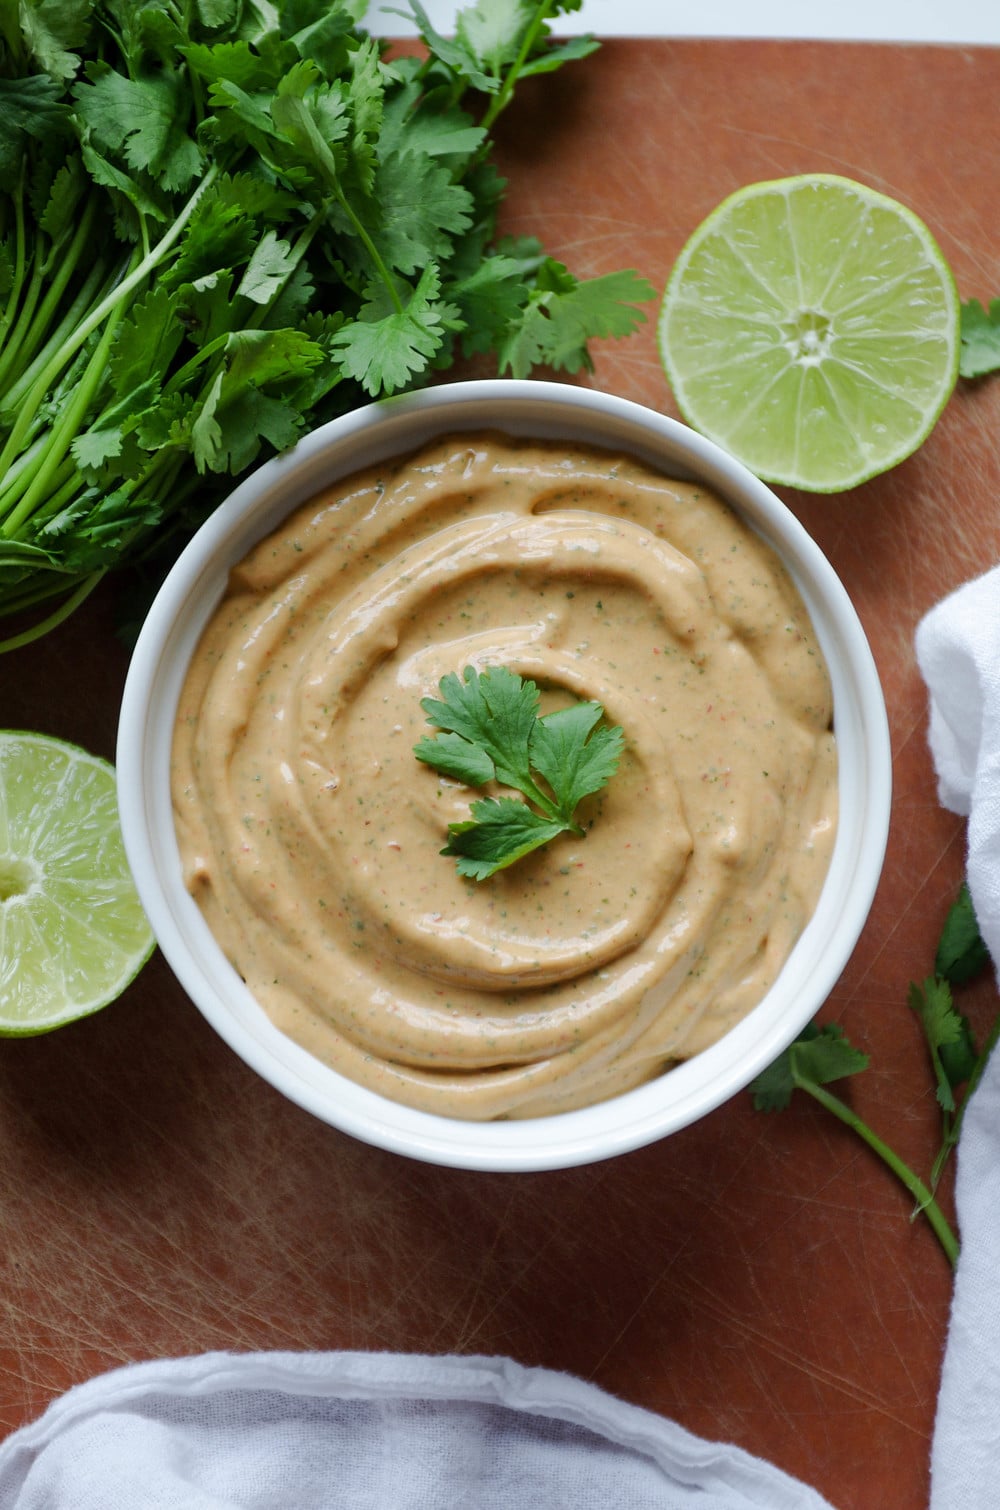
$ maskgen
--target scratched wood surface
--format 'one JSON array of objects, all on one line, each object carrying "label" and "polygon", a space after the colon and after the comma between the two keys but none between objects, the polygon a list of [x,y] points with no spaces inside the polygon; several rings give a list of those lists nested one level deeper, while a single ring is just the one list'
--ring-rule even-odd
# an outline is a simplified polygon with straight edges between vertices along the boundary
[{"label": "scratched wood surface", "polygon": [[[491,1177],[425,1167],[364,1146],[316,1122],[263,1085],[211,1032],[157,956],[121,1000],[95,1019],[44,1038],[0,1044],[0,1430],[16,1428],[67,1386],[124,1361],[222,1348],[358,1348],[496,1353],[577,1373],[710,1437],[731,1439],[807,1480],[843,1510],[926,1503],[929,1451],[951,1277],[935,1241],[887,1175],[846,1131],[810,1103],[765,1118],[741,1095],[686,1132],[617,1160],[564,1173]],[[1000,51],[818,44],[611,42],[594,58],[525,90],[501,131],[501,161],[510,178],[507,229],[536,233],[580,274],[635,265],[660,288],[686,236],[723,195],[749,181],[812,169],[847,173],[906,201],[928,221],[953,265],[964,298],[1000,294],[1000,147],[995,130]],[[964,827],[939,807],[925,741],[925,701],[911,646],[918,617],[947,590],[989,565],[1000,551],[1000,381],[959,390],[926,447],[894,473],[838,500],[785,495],[834,562],[856,600],[885,682],[894,751],[894,817],[885,873],[864,938],[826,1009],[872,1056],[872,1069],[852,1086],[856,1105],[924,1170],[934,1150],[935,1105],[918,1035],[905,1003],[908,981],[928,971],[939,924],[962,873]],[[127,655],[113,635],[114,583],[57,634],[0,662],[3,724],[53,732],[111,756]],[[674,413],[657,361],[652,322],[630,342],[599,348],[592,384]],[[996,1008],[988,981],[962,1001],[978,1024]]]}]

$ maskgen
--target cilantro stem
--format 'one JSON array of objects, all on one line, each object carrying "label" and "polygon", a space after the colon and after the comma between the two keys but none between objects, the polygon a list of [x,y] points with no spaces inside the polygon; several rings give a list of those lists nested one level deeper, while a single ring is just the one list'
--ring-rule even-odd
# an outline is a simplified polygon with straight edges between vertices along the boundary
[{"label": "cilantro stem", "polygon": [[[0,477],[4,474],[30,432],[31,425],[51,386],[89,337],[114,310],[121,312],[128,297],[163,260],[181,235],[185,225],[205,192],[218,176],[219,169],[214,165],[208,169],[195,190],[161,239],[147,254],[136,261],[122,279],[109,291],[77,326],[67,343],[58,350],[38,375],[19,410],[17,418],[0,455]],[[0,526],[0,534],[10,536],[29,514],[22,503]]]},{"label": "cilantro stem", "polygon": [[[76,491],[80,483],[79,473],[71,456],[64,457],[58,468],[49,475],[47,484],[49,492],[44,504],[35,510],[33,517],[37,523],[48,517]],[[34,445],[30,453],[32,460],[31,467],[19,473],[20,488],[4,493],[3,502],[8,511],[13,509],[19,495],[23,495],[41,470],[40,457],[44,458],[45,448],[49,442],[49,437],[44,437]]]},{"label": "cilantro stem", "polygon": [[[40,372],[57,352],[64,349],[69,335],[86,309],[90,307],[101,289],[101,297],[113,283],[109,281],[106,265],[99,261],[92,266],[75,297],[41,349],[34,355],[30,364],[14,381],[4,396],[0,405],[0,413],[13,414],[18,408]],[[37,323],[42,323],[40,314]]]},{"label": "cilantro stem", "polygon": [[4,533],[13,534],[24,521],[29,518],[43,499],[106,375],[109,352],[122,311],[120,304],[115,308],[89,361],[82,379],[76,386],[72,399],[53,426],[41,461],[19,503],[8,515],[2,528]]},{"label": "cilantro stem", "polygon": [[361,220],[339,187],[335,185],[333,189],[334,197],[354,227],[372,262],[378,276],[384,285],[398,314],[404,314],[404,305],[393,277],[378,249]]},{"label": "cilantro stem", "polygon": [[403,315],[404,306],[390,270],[354,206],[345,193],[339,178],[336,160],[312,117],[301,100],[280,96],[272,108],[272,118],[294,136],[302,137],[315,154],[316,163],[330,194],[349,221],[367,253],[397,312]]},{"label": "cilantro stem", "polygon": [[25,448],[11,464],[0,482],[0,516],[6,515],[22,494],[25,486],[24,478],[26,474],[33,475],[41,452],[45,443],[45,438],[40,436],[34,439],[29,446]]},{"label": "cilantro stem", "polygon": [[952,1266],[957,1263],[959,1252],[958,1240],[931,1190],[899,1156],[843,1101],[820,1084],[795,1076],[795,1083],[858,1135],[883,1161],[917,1201],[919,1211],[927,1218]]},{"label": "cilantro stem", "polygon": [[499,115],[510,101],[522,68],[529,57],[536,42],[545,19],[550,10],[549,0],[540,0],[532,20],[526,28],[518,54],[505,75],[501,88],[491,99],[480,123],[483,129],[488,132]]},{"label": "cilantro stem", "polygon": [[39,237],[36,243],[31,272],[16,320],[5,341],[0,361],[0,384],[6,378],[8,370],[14,365],[23,351],[27,334],[31,327],[41,293],[44,274],[43,238]]},{"label": "cilantro stem", "polygon": [[54,629],[74,612],[98,585],[105,575],[105,570],[101,569],[89,574],[59,606],[46,618],[21,633],[0,641],[0,654],[23,647],[42,637]]},{"label": "cilantro stem", "polygon": [[11,286],[0,326],[0,334],[5,345],[20,298],[23,283],[26,252],[23,188],[20,184],[17,190],[12,196],[15,219],[15,250]]},{"label": "cilantro stem", "polygon": [[[84,208],[70,243],[59,255],[57,268],[51,278],[44,298],[33,315],[22,338],[8,347],[0,360],[0,384],[7,380],[10,367],[14,368],[12,376],[16,380],[34,357],[37,349],[44,339],[70,279],[90,241],[95,214],[95,200],[89,199]],[[59,248],[53,245],[44,260],[39,257],[39,280],[50,272],[50,265]]]},{"label": "cilantro stem", "polygon": [[[0,641],[0,655],[24,647],[55,629],[78,608],[106,576],[106,568],[99,568],[85,575],[51,613],[22,632]],[[157,460],[143,475],[124,484],[120,490],[123,497],[129,497],[142,490],[149,496],[165,499],[169,495],[172,503],[191,490],[191,485],[177,489],[177,478],[183,464],[183,455],[179,454]],[[53,565],[51,569],[54,581],[42,587],[36,587],[21,598],[11,595],[6,611],[10,613],[28,608],[65,589],[60,579],[60,568]],[[58,505],[68,502],[79,485],[79,477],[74,467],[72,475],[59,493],[52,496],[42,512],[48,514],[55,511]]]},{"label": "cilantro stem", "polygon": [[532,777],[529,769],[525,768],[517,771],[517,789],[531,801],[541,808],[546,817],[555,822],[564,823],[569,830],[578,835],[583,835],[583,829],[571,821],[572,813],[568,814],[539,787]]},{"label": "cilantro stem", "polygon": [[[142,283],[157,267],[176,243],[200,200],[219,175],[219,168],[214,165],[207,169],[198,185],[163,236],[151,249],[126,275],[118,285],[107,294],[81,323],[64,353],[67,358],[77,351],[117,305],[124,303],[138,285]],[[58,374],[45,372],[46,386]]]}]

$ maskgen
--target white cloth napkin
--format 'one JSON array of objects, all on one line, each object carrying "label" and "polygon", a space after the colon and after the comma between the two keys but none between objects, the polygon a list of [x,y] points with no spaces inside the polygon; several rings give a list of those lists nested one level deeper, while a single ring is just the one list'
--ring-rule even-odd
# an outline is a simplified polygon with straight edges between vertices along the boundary
[{"label": "white cloth napkin", "polygon": [[[1000,1504],[1000,1113],[1000,1055],[994,1053],[965,1115],[957,1156],[956,1199],[961,1244],[932,1450],[932,1510],[995,1510]],[[923,619],[916,634],[917,657],[930,694],[929,738],[943,806],[968,817],[968,883],[981,932],[995,965],[1000,964],[1000,567],[996,567],[950,594]]]},{"label": "white cloth napkin", "polygon": [[496,1358],[389,1354],[277,1352],[204,1356],[129,1365],[75,1387],[0,1447],[0,1505],[5,1510],[620,1510],[830,1510],[825,1499],[740,1449],[699,1440],[664,1418],[617,1399],[577,1378]]}]

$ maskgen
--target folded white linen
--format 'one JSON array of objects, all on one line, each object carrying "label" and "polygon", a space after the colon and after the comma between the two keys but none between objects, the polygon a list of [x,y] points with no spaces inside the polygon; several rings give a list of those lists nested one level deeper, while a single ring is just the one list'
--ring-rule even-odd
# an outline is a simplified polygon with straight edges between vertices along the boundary
[{"label": "folded white linen", "polygon": [[810,1489],[739,1449],[699,1440],[673,1423],[566,1374],[518,1365],[505,1358],[355,1353],[221,1353],[131,1364],[73,1388],[0,1446],[0,1504],[7,1510],[346,1510],[688,1510],[827,1510],[828,1503]]},{"label": "folded white linen", "polygon": [[[965,1113],[957,1156],[956,1201],[961,1244],[932,1445],[931,1510],[995,1510],[1000,1503],[1000,1213],[1000,1054],[994,1054]],[[942,805],[968,817],[967,877],[977,920],[995,966],[1000,962],[1000,567],[994,568],[951,593],[923,618],[916,633],[917,658],[930,695],[929,739]]]}]

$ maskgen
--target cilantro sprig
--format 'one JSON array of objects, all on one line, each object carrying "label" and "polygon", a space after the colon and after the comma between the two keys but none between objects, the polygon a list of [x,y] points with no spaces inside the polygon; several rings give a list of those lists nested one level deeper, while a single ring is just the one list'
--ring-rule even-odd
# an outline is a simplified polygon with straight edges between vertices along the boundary
[{"label": "cilantro sprig", "polygon": [[959,1256],[959,1241],[936,1198],[936,1191],[950,1155],[958,1143],[965,1109],[1000,1036],[1000,1015],[982,1045],[978,1047],[967,1018],[954,1005],[952,987],[968,981],[989,963],[989,955],[980,935],[968,887],[964,884],[949,911],[936,949],[934,973],[919,984],[910,982],[909,1003],[923,1030],[941,1113],[941,1137],[928,1182],[924,1181],[848,1103],[827,1089],[828,1084],[860,1073],[869,1066],[869,1056],[851,1045],[838,1024],[811,1025],[752,1083],[751,1092],[756,1110],[777,1111],[788,1106],[795,1090],[803,1090],[858,1135],[877,1154],[915,1199],[914,1215],[925,1215],[952,1266]]},{"label": "cilantro sprig", "polygon": [[362,0],[204,0],[182,6],[169,0],[6,0],[0,8],[0,616],[34,610],[37,620],[0,648],[25,642],[64,618],[110,568],[161,547],[203,520],[247,467],[292,445],[306,430],[367,400],[423,385],[461,357],[492,354],[499,371],[519,378],[541,363],[568,372],[590,367],[589,341],[632,331],[655,290],[632,270],[580,280],[532,238],[506,242],[496,234],[505,186],[492,163],[491,127],[522,79],[593,51],[594,39],[554,42],[547,23],[580,0],[479,0],[457,14],[455,40],[440,38],[416,4],[425,55],[393,57],[361,28]]},{"label": "cilantro sprig", "polygon": [[472,667],[444,676],[439,683],[440,698],[423,698],[421,704],[429,722],[442,732],[424,737],[413,747],[416,757],[439,772],[474,788],[494,782],[521,792],[528,801],[505,795],[474,800],[469,820],[449,824],[449,842],[440,853],[456,857],[459,874],[481,882],[565,833],[585,834],[575,815],[581,800],[603,788],[617,769],[624,744],[623,730],[600,723],[605,711],[600,703],[584,700],[539,716],[540,696],[537,685],[500,665],[479,671]]}]

